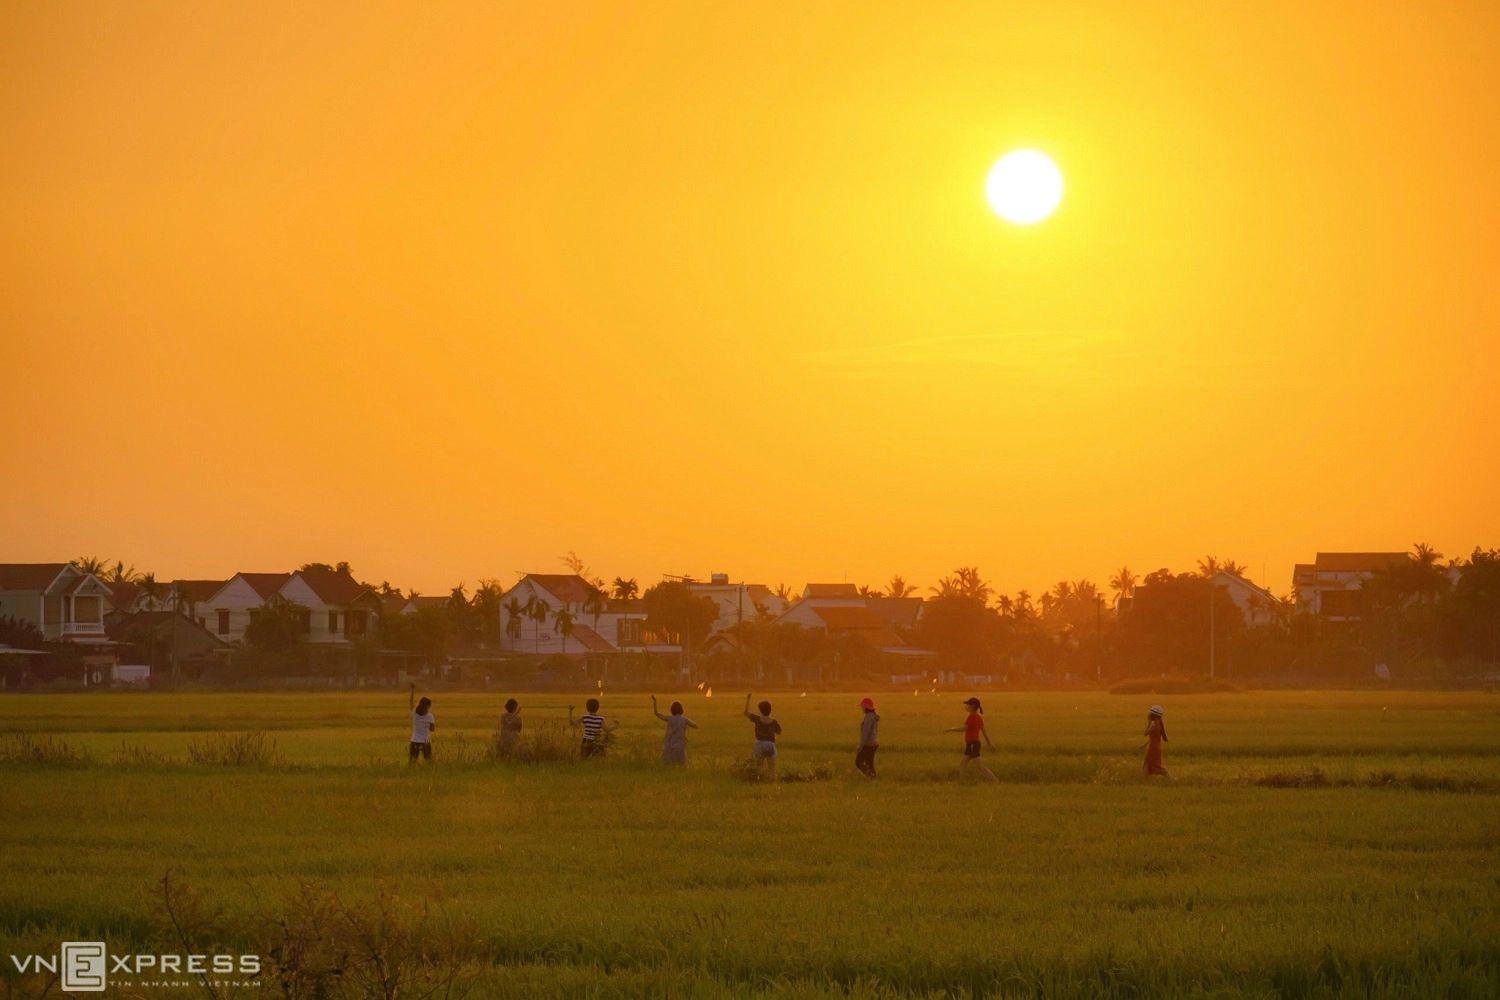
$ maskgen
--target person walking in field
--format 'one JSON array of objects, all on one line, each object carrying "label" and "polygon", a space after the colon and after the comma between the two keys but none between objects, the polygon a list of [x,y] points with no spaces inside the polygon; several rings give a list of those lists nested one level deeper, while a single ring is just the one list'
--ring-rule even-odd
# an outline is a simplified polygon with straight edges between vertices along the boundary
[{"label": "person walking in field", "polygon": [[1161,706],[1157,705],[1151,707],[1148,713],[1145,735],[1148,739],[1139,749],[1144,750],[1143,775],[1149,777],[1156,775],[1169,777],[1167,770],[1163,767],[1160,744],[1168,739],[1164,727],[1163,710]]},{"label": "person walking in field", "polygon": [[409,765],[417,760],[420,754],[429,764],[432,759],[431,737],[435,727],[435,720],[431,710],[431,700],[425,696],[417,703],[415,696],[415,684],[411,684],[410,699],[412,723],[412,730],[409,747]]},{"label": "person walking in field", "polygon": [[663,742],[662,763],[666,764],[687,765],[687,728],[698,728],[694,722],[683,714],[684,710],[680,701],[674,701],[670,707],[670,715],[664,715],[659,711],[656,696],[651,697],[654,715],[666,724]]},{"label": "person walking in field", "polygon": [[757,704],[758,714],[749,711],[752,695],[747,692],[744,714],[754,724],[754,740],[752,750],[752,757],[756,763],[766,771],[773,782],[776,778],[777,758],[776,737],[783,732],[779,722],[772,717],[772,705],[767,701],[762,701]]},{"label": "person walking in field", "polygon": [[569,726],[583,729],[583,735],[579,754],[583,757],[604,756],[606,739],[617,727],[618,723],[606,724],[604,717],[598,714],[600,704],[597,698],[589,698],[586,703],[586,713],[575,719],[573,715],[574,706],[569,706]]},{"label": "person walking in field", "polygon": [[858,705],[864,712],[860,728],[860,740],[855,759],[855,765],[858,770],[872,779],[876,777],[875,756],[878,746],[878,728],[880,717],[876,712],[872,698],[866,697]]},{"label": "person walking in field", "polygon": [[499,718],[499,751],[502,757],[513,757],[519,752],[522,729],[523,725],[518,702],[513,698],[505,702],[505,711]]},{"label": "person walking in field", "polygon": [[964,726],[944,730],[950,733],[963,733],[965,737],[965,746],[960,765],[960,777],[962,778],[971,770],[979,771],[992,782],[998,783],[998,779],[980,759],[981,749],[980,738],[993,749],[985,726],[981,702],[977,697],[971,697],[963,703],[969,710]]}]

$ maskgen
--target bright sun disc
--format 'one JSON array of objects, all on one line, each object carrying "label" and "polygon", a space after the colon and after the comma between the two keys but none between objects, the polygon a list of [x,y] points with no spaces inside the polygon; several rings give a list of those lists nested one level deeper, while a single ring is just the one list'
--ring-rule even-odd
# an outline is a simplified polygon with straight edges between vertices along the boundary
[{"label": "bright sun disc", "polygon": [[1039,222],[1052,214],[1061,199],[1063,183],[1060,171],[1046,155],[1033,150],[1016,150],[1002,157],[991,170],[986,181],[986,196],[993,210],[1003,219],[1011,223],[1024,225]]}]

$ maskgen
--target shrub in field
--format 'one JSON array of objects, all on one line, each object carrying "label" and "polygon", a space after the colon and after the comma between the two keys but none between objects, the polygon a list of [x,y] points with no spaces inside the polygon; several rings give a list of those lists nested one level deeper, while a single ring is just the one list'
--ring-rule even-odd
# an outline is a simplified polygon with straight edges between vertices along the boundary
[{"label": "shrub in field", "polygon": [[[837,773],[837,767],[832,763],[824,763],[804,770],[789,766],[778,766],[775,780],[782,783],[804,783],[834,779]],[[753,783],[770,782],[770,774],[755,758],[742,758],[735,761],[731,768],[731,772],[742,781]]]},{"label": "shrub in field", "polygon": [[1328,786],[1330,783],[1321,770],[1321,768],[1302,769],[1284,772],[1277,772],[1260,777],[1254,783],[1260,786],[1282,788],[1316,788]]},{"label": "shrub in field", "polygon": [[86,756],[82,751],[65,742],[56,740],[49,736],[38,737],[25,733],[12,732],[0,735],[0,763],[80,764],[85,762]]},{"label": "shrub in field", "polygon": [[117,754],[118,762],[122,764],[135,765],[160,765],[174,762],[174,758],[167,754],[141,745],[127,745],[123,739]]},{"label": "shrub in field", "polygon": [[224,766],[280,766],[286,763],[285,755],[278,751],[275,739],[270,737],[265,731],[242,733],[211,733],[189,744],[187,752],[189,760],[196,764]]}]

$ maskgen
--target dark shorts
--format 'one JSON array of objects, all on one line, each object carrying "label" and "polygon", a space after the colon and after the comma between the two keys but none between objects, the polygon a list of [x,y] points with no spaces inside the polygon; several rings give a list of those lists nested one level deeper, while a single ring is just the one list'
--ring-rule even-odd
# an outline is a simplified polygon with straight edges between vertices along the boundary
[{"label": "dark shorts", "polygon": [[971,758],[979,758],[981,754],[981,743],[978,741],[966,741],[963,756]]},{"label": "dark shorts", "polygon": [[411,742],[409,745],[409,760],[414,761],[420,756],[430,761],[432,758],[431,742]]},{"label": "dark shorts", "polygon": [[604,752],[604,748],[599,740],[594,740],[584,739],[581,744],[580,753],[581,757],[603,756]]}]

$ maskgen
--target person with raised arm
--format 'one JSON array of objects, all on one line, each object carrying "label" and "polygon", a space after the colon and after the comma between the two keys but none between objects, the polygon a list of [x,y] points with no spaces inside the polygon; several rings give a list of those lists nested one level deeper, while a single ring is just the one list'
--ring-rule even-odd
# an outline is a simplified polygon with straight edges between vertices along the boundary
[{"label": "person with raised arm", "polygon": [[617,728],[618,723],[607,724],[603,716],[598,714],[600,703],[597,698],[589,698],[586,703],[586,713],[575,719],[573,715],[574,706],[568,706],[570,727],[584,729],[580,751],[582,757],[602,757],[605,752],[606,738]]},{"label": "person with raised arm", "polygon": [[754,740],[752,750],[752,759],[768,773],[771,780],[776,781],[777,753],[776,737],[783,732],[780,723],[772,717],[772,705],[767,701],[761,701],[757,706],[759,714],[750,712],[752,694],[747,691],[744,714],[754,725]]},{"label": "person with raised arm", "polygon": [[662,754],[662,763],[668,764],[687,765],[687,728],[698,728],[694,722],[683,714],[684,710],[680,701],[674,701],[670,706],[670,715],[663,715],[659,710],[656,696],[652,694],[651,699],[653,711],[657,718],[666,723]]}]

